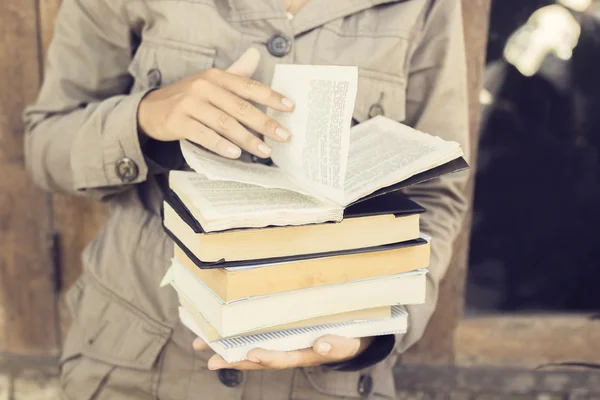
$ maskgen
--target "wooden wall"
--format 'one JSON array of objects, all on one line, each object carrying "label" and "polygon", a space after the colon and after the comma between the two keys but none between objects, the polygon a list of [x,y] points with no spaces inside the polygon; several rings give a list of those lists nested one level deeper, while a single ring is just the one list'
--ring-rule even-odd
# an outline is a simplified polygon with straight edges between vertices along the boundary
[{"label": "wooden wall", "polygon": [[[101,205],[82,199],[46,194],[33,187],[26,175],[23,165],[22,133],[23,129],[20,117],[23,107],[34,99],[41,80],[44,55],[51,38],[60,0],[3,0],[3,6],[0,10],[0,95],[0,230],[0,353],[30,356],[57,356],[60,347],[61,335],[69,322],[61,301],[62,294],[80,273],[80,253],[84,246],[96,232],[104,219],[104,210]],[[469,223],[456,246],[458,251],[449,274],[442,287],[440,305],[423,340],[406,358],[426,362],[450,362],[453,358],[453,332],[461,316]],[[465,15],[470,83],[472,146],[476,148],[479,94],[490,0],[463,0]],[[54,260],[58,261],[60,272],[58,286],[55,277]],[[59,250],[55,258],[54,245]]]},{"label": "wooden wall", "polygon": [[54,289],[48,267],[50,259],[47,242],[52,223],[50,198],[30,185],[23,168],[22,127],[20,115],[23,107],[35,97],[40,81],[40,59],[38,39],[37,10],[35,1],[4,0],[0,15],[0,88],[0,166],[2,170],[0,179],[0,351],[27,354],[43,354],[56,349],[59,340],[56,329],[56,308]]},{"label": "wooden wall", "polygon": [[[80,254],[82,249],[102,224],[104,211],[101,205],[87,200],[44,193],[31,184],[24,169],[23,142],[21,115],[24,106],[34,100],[41,81],[44,55],[53,34],[54,22],[61,0],[3,0],[3,6],[0,10],[0,88],[0,167],[2,171],[0,177],[0,352],[28,356],[54,356],[58,354],[62,333],[69,322],[61,300],[62,294],[80,273]],[[55,271],[54,260],[59,262],[59,271]]]}]

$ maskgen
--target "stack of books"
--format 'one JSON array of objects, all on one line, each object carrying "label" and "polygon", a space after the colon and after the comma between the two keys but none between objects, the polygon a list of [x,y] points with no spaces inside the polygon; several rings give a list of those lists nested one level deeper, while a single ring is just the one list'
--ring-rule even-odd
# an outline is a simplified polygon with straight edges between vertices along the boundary
[{"label": "stack of books", "polygon": [[403,195],[401,189],[467,167],[459,145],[418,131],[382,116],[377,117],[350,128],[357,83],[357,69],[352,67],[306,66],[281,65],[276,68],[272,87],[296,101],[296,110],[290,114],[270,114],[293,132],[291,143],[279,144],[271,141],[273,166],[224,159],[188,142],[181,142],[183,154],[192,171],[171,171],[163,208],[163,225],[175,244],[173,261],[161,284],[171,286],[179,293],[181,321],[228,362],[244,360],[248,351],[255,347],[283,351],[310,347],[318,337],[329,333],[353,338],[407,332],[407,315],[402,305],[424,303],[426,294],[426,277],[431,239],[420,233],[419,221],[424,209]]}]

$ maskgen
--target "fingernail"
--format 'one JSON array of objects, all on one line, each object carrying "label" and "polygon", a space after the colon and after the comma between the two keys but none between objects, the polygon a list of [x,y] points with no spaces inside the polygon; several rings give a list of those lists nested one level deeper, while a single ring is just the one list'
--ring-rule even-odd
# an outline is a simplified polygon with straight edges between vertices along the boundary
[{"label": "fingernail", "polygon": [[317,348],[317,352],[321,354],[328,354],[331,349],[331,344],[324,342],[322,342],[318,344]]},{"label": "fingernail", "polygon": [[294,103],[291,100],[284,97],[284,98],[281,99],[281,102],[286,108],[291,109],[294,107]]},{"label": "fingernail", "polygon": [[258,358],[254,357],[250,357],[248,360],[255,363],[260,363],[260,360]]},{"label": "fingernail", "polygon": [[204,342],[199,338],[195,338],[192,344],[193,348],[197,350],[203,348]]},{"label": "fingernail", "polygon": [[279,138],[280,136],[280,138],[285,141],[289,139],[291,135],[288,131],[283,128],[279,127],[278,127],[275,132]]},{"label": "fingernail", "polygon": [[258,145],[258,150],[266,156],[269,156],[272,150],[269,146],[263,143],[262,143]]},{"label": "fingernail", "polygon": [[228,154],[229,154],[234,157],[238,157],[241,153],[241,149],[235,146],[228,146],[227,149]]}]

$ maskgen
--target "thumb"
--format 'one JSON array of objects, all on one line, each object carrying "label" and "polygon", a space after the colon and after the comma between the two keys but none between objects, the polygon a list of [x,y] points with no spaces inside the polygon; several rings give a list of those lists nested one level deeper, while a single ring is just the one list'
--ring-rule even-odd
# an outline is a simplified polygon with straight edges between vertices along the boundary
[{"label": "thumb", "polygon": [[194,350],[198,351],[202,351],[207,350],[210,348],[207,343],[203,340],[200,338],[198,337],[194,340],[192,345]]},{"label": "thumb", "polygon": [[316,340],[313,346],[313,350],[319,354],[328,358],[340,360],[354,357],[361,349],[361,339],[348,338],[332,335],[326,335]]},{"label": "thumb", "polygon": [[260,52],[255,48],[251,47],[238,58],[226,71],[236,75],[251,77],[256,70],[260,61]]}]

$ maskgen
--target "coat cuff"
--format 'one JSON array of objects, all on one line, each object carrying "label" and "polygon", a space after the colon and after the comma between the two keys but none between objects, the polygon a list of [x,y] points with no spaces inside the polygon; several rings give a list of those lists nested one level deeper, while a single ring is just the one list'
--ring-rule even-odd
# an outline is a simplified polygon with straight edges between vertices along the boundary
[{"label": "coat cuff", "polygon": [[85,134],[79,135],[75,140],[72,147],[70,156],[75,189],[82,190],[139,183],[146,180],[148,169],[141,147],[137,121],[138,105],[147,92],[139,92],[134,94],[110,99],[101,103],[97,108],[107,108],[102,112],[98,112],[99,117],[90,119],[85,123],[91,125],[80,128]]},{"label": "coat cuff", "polygon": [[392,352],[395,346],[395,335],[384,335],[382,336],[376,336],[368,347],[360,354],[354,358],[340,363],[324,364],[323,367],[330,370],[345,372],[349,372],[358,371],[372,366],[386,359]]}]

